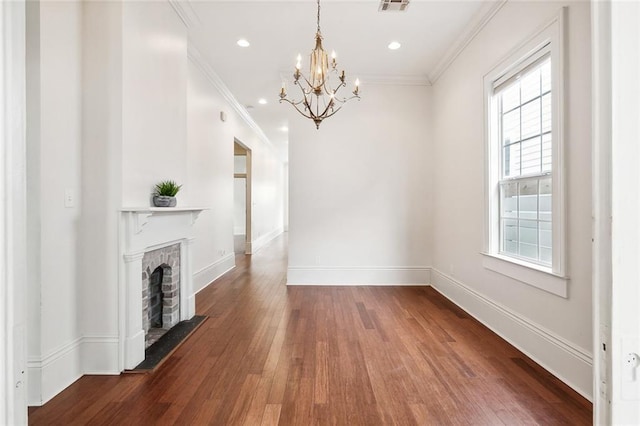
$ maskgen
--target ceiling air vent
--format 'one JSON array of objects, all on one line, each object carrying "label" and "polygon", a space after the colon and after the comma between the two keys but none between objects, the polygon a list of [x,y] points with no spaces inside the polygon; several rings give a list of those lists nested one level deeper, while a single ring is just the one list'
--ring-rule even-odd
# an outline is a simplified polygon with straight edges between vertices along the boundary
[{"label": "ceiling air vent", "polygon": [[380,0],[379,11],[383,12],[386,11],[405,11],[410,3],[410,0]]}]

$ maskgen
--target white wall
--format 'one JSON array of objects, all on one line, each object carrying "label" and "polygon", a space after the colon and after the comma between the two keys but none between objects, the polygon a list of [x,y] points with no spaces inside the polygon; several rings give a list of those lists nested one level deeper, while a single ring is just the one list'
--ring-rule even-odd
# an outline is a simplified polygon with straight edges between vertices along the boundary
[{"label": "white wall", "polygon": [[[123,9],[123,70],[122,89],[123,93],[122,188],[122,206],[149,206],[149,200],[155,184],[162,180],[172,179],[183,185],[187,177],[186,120],[187,80],[187,29],[168,2],[123,2]],[[197,200],[197,193],[192,193],[190,185],[184,185],[177,198],[180,205],[193,205],[192,200]]]},{"label": "white wall", "polygon": [[430,89],[424,86],[367,85],[365,80],[362,86],[362,100],[349,103],[339,113],[323,122],[318,131],[311,120],[303,119],[293,111],[289,121],[289,195],[290,199],[288,284],[428,284],[428,268],[431,262],[431,212],[432,168],[429,109]]},{"label": "white wall", "polygon": [[[211,207],[200,215],[195,225],[196,237],[194,244],[194,287],[197,292],[235,264],[233,235],[234,229],[234,141],[238,140],[252,152],[252,244],[254,252],[272,238],[282,232],[283,214],[282,204],[284,183],[281,164],[272,148],[264,142],[242,118],[223,95],[220,81],[212,74],[212,70],[201,62],[195,52],[188,63],[188,174],[187,181],[194,195],[192,203]],[[227,118],[224,123],[219,119],[221,111],[225,111]]]},{"label": "white wall", "polygon": [[568,12],[566,95],[565,146],[568,218],[567,225],[569,292],[568,298],[559,297],[483,268],[482,261],[484,207],[483,192],[484,166],[483,77],[515,48],[555,16],[563,4],[558,2],[508,2],[470,43],[434,86],[434,186],[433,285],[443,293],[587,397],[591,397],[591,186],[590,67],[590,16],[588,2],[571,3]]},{"label": "white wall", "polygon": [[[77,363],[67,361],[75,356],[74,351],[80,332],[79,310],[76,302],[79,289],[77,274],[78,219],[80,214],[81,96],[81,9],[78,3],[30,3],[28,34],[30,46],[28,79],[30,107],[29,111],[28,170],[35,172],[29,174],[28,218],[29,222],[29,327],[28,357],[29,361],[30,403],[36,403],[59,391],[74,380],[81,370]],[[73,206],[65,207],[65,191],[72,195]]]}]

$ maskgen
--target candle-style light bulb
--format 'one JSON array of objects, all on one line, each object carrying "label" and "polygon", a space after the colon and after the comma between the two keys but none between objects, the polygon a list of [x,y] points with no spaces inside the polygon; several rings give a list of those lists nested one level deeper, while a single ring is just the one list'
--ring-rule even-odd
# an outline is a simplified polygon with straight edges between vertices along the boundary
[{"label": "candle-style light bulb", "polygon": [[359,85],[360,83],[358,77],[355,81],[355,87],[353,93],[357,96],[359,92]]},{"label": "candle-style light bulb", "polygon": [[299,53],[297,57],[296,68],[298,70],[300,70],[301,66],[301,56]]}]

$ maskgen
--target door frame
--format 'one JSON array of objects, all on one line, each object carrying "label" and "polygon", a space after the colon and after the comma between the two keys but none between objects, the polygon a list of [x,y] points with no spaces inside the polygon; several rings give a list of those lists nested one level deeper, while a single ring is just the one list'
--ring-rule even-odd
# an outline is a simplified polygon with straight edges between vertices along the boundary
[{"label": "door frame", "polygon": [[26,424],[27,419],[26,380],[26,245],[26,103],[25,99],[26,79],[26,48],[25,44],[26,30],[26,4],[23,0],[0,3],[0,139],[0,247],[0,424]]},{"label": "door frame", "polygon": [[252,245],[252,205],[253,207],[252,198],[252,153],[251,149],[236,138],[234,138],[234,144],[236,144],[243,148],[246,152],[246,168],[245,211],[245,254],[253,254]]}]

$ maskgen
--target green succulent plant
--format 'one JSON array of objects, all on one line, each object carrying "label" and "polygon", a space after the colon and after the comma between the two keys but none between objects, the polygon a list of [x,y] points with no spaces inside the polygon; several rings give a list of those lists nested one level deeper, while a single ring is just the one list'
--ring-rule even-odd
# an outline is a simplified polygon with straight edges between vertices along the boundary
[{"label": "green succulent plant", "polygon": [[180,190],[182,185],[178,185],[175,181],[171,180],[162,181],[155,185],[155,190],[154,195],[159,196],[167,196],[174,197]]}]

